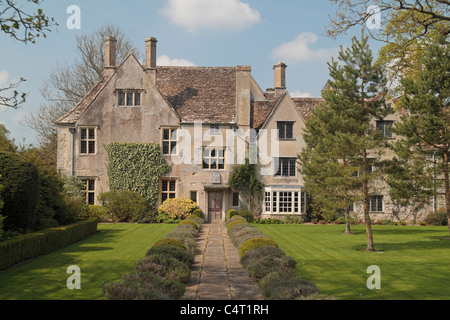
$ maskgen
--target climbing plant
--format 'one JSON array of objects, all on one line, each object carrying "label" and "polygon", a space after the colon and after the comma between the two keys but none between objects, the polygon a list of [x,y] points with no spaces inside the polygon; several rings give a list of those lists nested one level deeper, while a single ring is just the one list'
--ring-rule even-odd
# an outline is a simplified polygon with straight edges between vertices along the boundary
[{"label": "climbing plant", "polygon": [[170,172],[171,168],[160,154],[160,147],[158,144],[128,143],[112,143],[106,146],[107,156],[107,167],[110,191],[130,190],[140,194],[146,198],[152,207],[158,199],[159,185],[159,179],[164,175]]}]

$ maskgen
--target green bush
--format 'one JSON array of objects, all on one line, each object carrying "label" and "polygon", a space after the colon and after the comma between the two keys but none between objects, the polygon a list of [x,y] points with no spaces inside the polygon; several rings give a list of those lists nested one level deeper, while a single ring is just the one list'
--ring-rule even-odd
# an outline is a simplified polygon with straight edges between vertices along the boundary
[{"label": "green bush", "polygon": [[166,244],[164,245],[160,245],[152,248],[147,251],[146,256],[150,256],[156,254],[164,254],[172,257],[180,261],[189,265],[190,266],[192,266],[194,262],[194,255],[189,252],[185,249],[179,247]]},{"label": "green bush", "polygon": [[185,250],[187,250],[186,246],[180,240],[172,238],[162,238],[155,243],[154,246],[155,247],[163,245],[169,245],[181,248]]},{"label": "green bush", "polygon": [[231,230],[229,229],[233,228],[233,226],[243,223],[248,223],[244,220],[233,220],[235,221],[231,221],[227,226],[227,230]]},{"label": "green bush", "polygon": [[185,293],[185,286],[180,282],[175,280],[162,278],[154,274],[143,272],[125,275],[120,281],[103,285],[103,291],[107,300],[165,300],[178,299]]},{"label": "green bush", "polygon": [[275,271],[269,274],[259,281],[259,286],[261,290],[264,297],[269,300],[292,300],[299,299],[303,297],[307,297],[314,294],[318,293],[316,286],[310,282],[297,277],[293,277],[292,274]]},{"label": "green bush", "polygon": [[231,218],[225,221],[225,225],[227,228],[229,224],[234,221],[239,220],[246,222],[247,222],[246,219],[239,215],[233,215]]},{"label": "green bush", "polygon": [[178,225],[177,227],[165,235],[165,238],[169,238],[176,239],[183,243],[185,247],[189,252],[194,253],[196,248],[196,238],[198,237],[199,233],[197,229],[194,226],[190,225]]},{"label": "green bush", "polygon": [[437,210],[439,211],[429,213],[427,217],[425,218],[425,222],[427,225],[436,226],[447,226],[448,224],[448,218],[446,213],[445,210]]},{"label": "green bush", "polygon": [[0,270],[4,270],[14,265],[24,261],[53,251],[66,246],[82,239],[96,232],[97,230],[97,219],[90,219],[74,224],[61,227],[48,229],[15,237],[0,243]]},{"label": "green bush", "polygon": [[106,207],[99,205],[89,205],[88,208],[87,216],[90,218],[95,218],[100,222],[106,222],[111,221],[111,220],[109,212]]},{"label": "green bush", "polygon": [[253,238],[267,238],[267,236],[257,229],[254,225],[246,223],[243,223],[235,225],[227,231],[233,244],[238,248],[246,241]]},{"label": "green bush", "polygon": [[267,218],[263,218],[265,219],[256,219],[254,222],[254,223],[259,224],[284,224],[284,221],[283,221],[279,219]]},{"label": "green bush", "polygon": [[195,209],[192,214],[198,217],[199,218],[203,219],[204,218],[203,213],[201,209]]},{"label": "green bush", "polygon": [[269,246],[267,245],[277,246],[277,245],[274,241],[269,238],[253,238],[246,241],[240,246],[239,251],[239,258],[243,258],[242,257],[247,251],[252,250],[259,248],[263,246]]},{"label": "green bush", "polygon": [[296,261],[291,257],[286,256],[284,252],[277,247],[270,245],[247,251],[240,260],[243,267],[247,269],[249,276],[259,280],[263,278],[270,273],[276,271],[280,271],[291,274],[291,276],[295,276]]},{"label": "green bush", "polygon": [[200,218],[194,215],[189,215],[185,218],[188,220],[191,220],[198,224],[199,229],[201,229],[201,227],[205,222],[206,221],[202,218]]},{"label": "green bush", "polygon": [[188,264],[180,261],[177,259],[165,254],[162,253],[158,254],[154,254],[146,256],[138,261],[135,266],[135,272],[147,272],[152,273],[164,278],[176,280],[182,282],[186,282],[190,277],[191,272]]},{"label": "green bush", "polygon": [[238,215],[238,214],[237,210],[233,209],[230,209],[227,213],[226,220],[228,220],[232,218],[233,216]]},{"label": "green bush", "polygon": [[200,226],[194,221],[189,219],[186,219],[181,221],[180,220],[179,225],[190,225],[197,229],[198,230],[202,227]]},{"label": "green bush", "polygon": [[112,222],[138,222],[146,218],[150,211],[149,203],[143,196],[135,192],[128,190],[124,190],[120,191],[111,191],[100,195],[99,198],[102,204],[106,209]]},{"label": "green bush", "polygon": [[239,215],[246,219],[248,223],[249,222],[253,222],[254,220],[254,215],[251,211],[244,209],[243,209],[239,211]]}]

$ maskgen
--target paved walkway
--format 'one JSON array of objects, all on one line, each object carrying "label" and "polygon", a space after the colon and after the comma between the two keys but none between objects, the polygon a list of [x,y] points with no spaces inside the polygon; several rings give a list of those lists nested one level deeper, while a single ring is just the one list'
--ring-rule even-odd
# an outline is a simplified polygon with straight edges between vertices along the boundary
[{"label": "paved walkway", "polygon": [[201,233],[197,241],[197,251],[190,281],[186,284],[186,291],[181,300],[261,300],[262,297],[255,282],[250,279],[245,271],[239,263],[238,251],[231,241],[226,231],[226,228],[223,222],[215,222],[203,225]]}]

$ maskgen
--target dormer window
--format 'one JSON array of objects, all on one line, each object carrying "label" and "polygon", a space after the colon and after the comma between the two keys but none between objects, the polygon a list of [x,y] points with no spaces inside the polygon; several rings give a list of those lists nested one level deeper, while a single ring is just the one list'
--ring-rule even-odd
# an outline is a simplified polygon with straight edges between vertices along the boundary
[{"label": "dormer window", "polygon": [[140,91],[132,90],[120,90],[122,91],[118,91],[118,106],[141,106],[141,93]]}]

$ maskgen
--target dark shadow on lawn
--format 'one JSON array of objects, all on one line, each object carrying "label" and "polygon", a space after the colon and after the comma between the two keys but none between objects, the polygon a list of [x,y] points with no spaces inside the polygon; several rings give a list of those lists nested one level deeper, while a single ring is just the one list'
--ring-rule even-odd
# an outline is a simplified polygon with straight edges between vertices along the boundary
[{"label": "dark shadow on lawn", "polygon": [[[115,248],[105,246],[101,246],[102,243],[107,243],[113,238],[117,238],[117,234],[126,230],[124,229],[115,229],[113,230],[100,230],[84,239],[69,246],[61,249],[63,249],[65,253],[71,253],[82,252],[97,251],[112,250]],[[99,244],[99,246],[90,246],[95,244]]]},{"label": "dark shadow on lawn", "polygon": [[[375,252],[387,252],[391,251],[412,250],[427,250],[446,249],[450,249],[450,241],[443,241],[441,236],[431,241],[427,240],[421,241],[411,241],[398,243],[390,242],[383,242],[377,243],[376,235],[374,235],[374,242]],[[355,251],[366,251],[367,244],[361,244],[352,246]]]}]

